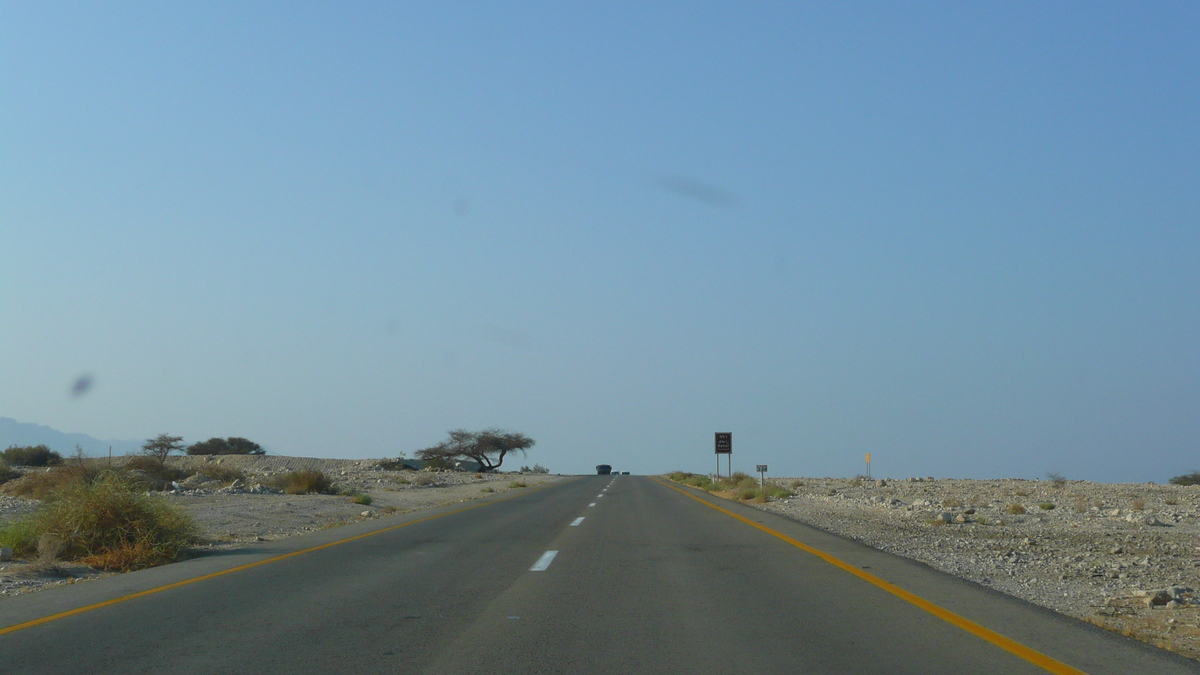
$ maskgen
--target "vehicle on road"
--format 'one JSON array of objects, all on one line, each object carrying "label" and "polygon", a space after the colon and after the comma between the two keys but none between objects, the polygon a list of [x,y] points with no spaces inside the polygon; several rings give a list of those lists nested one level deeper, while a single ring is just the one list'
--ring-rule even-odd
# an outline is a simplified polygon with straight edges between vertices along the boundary
[{"label": "vehicle on road", "polygon": [[600,464],[602,465],[597,465],[596,469],[598,475],[608,475],[612,473],[612,466],[605,464]]}]

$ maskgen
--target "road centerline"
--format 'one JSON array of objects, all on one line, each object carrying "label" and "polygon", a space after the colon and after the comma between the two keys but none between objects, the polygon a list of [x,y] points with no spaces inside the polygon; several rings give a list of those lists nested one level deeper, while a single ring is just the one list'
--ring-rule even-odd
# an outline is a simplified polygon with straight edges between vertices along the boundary
[{"label": "road centerline", "polygon": [[547,550],[529,569],[530,572],[536,572],[545,571],[550,565],[558,554],[558,550]]}]

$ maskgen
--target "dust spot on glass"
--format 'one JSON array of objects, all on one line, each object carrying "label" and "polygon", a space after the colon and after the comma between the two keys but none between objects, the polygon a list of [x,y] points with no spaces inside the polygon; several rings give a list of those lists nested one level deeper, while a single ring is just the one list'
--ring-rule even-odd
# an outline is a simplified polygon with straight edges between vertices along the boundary
[{"label": "dust spot on glass", "polygon": [[83,374],[78,377],[71,386],[71,396],[74,398],[79,398],[86,394],[91,388],[93,384],[93,377],[89,374]]},{"label": "dust spot on glass", "polygon": [[680,176],[664,176],[655,181],[655,186],[664,191],[714,206],[720,206],[725,207],[734,205],[735,201],[733,195],[719,188],[688,178]]},{"label": "dust spot on glass", "polygon": [[508,329],[500,327],[492,327],[487,332],[483,333],[483,338],[490,342],[510,347],[520,349],[528,347],[530,343],[530,336],[523,331]]}]

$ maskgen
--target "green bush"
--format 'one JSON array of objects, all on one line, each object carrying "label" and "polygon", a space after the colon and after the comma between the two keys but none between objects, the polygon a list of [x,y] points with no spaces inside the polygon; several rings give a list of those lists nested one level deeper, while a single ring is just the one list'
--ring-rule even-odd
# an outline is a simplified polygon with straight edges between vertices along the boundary
[{"label": "green bush", "polygon": [[369,505],[373,502],[373,498],[369,494],[361,493],[351,493],[348,495],[350,502],[362,505]]},{"label": "green bush", "polygon": [[1052,510],[1056,508],[1056,504],[1048,502],[1044,502],[1039,504],[1039,508],[1046,510]]},{"label": "green bush", "polygon": [[523,480],[518,481],[514,481],[509,484],[508,488],[524,488],[528,487],[526,482]]},{"label": "green bush", "polygon": [[126,571],[153,566],[174,560],[183,548],[195,541],[198,529],[189,516],[159,497],[145,494],[137,484],[115,471],[103,471],[94,480],[74,482],[47,496],[44,506],[32,515],[0,530],[0,543],[12,547],[19,556],[36,553],[39,539],[48,534],[63,540],[63,557],[107,570]]},{"label": "green bush", "polygon": [[59,453],[52,450],[47,445],[27,446],[19,446],[13,445],[0,452],[0,456],[8,465],[38,467],[53,466],[62,464],[63,458]]},{"label": "green bush", "polygon": [[1012,515],[1017,515],[1026,513],[1026,509],[1022,506],[1018,504],[1009,504],[1005,509],[1006,512]]},{"label": "green bush", "polygon": [[265,450],[257,443],[241,437],[231,437],[224,439],[215,437],[207,440],[193,444],[186,449],[186,454],[194,456],[199,455],[262,455],[266,454]]},{"label": "green bush", "polygon": [[790,497],[794,495],[793,491],[779,485],[768,484],[765,488],[765,491],[768,497],[779,499]]},{"label": "green bush", "polygon": [[1169,479],[1169,483],[1179,485],[1200,485],[1200,471],[1194,471],[1189,473],[1173,477]]},{"label": "green bush", "polygon": [[320,471],[312,470],[305,470],[292,472],[271,478],[267,484],[282,490],[288,494],[335,494],[336,490],[333,482]]}]

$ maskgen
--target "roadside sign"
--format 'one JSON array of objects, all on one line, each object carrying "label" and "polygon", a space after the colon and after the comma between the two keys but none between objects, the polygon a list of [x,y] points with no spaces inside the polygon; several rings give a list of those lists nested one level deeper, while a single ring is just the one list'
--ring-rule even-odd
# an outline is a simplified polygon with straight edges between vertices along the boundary
[{"label": "roadside sign", "polygon": [[759,464],[761,465],[757,465],[756,471],[762,473],[768,471],[768,466],[764,464]]},{"label": "roadside sign", "polygon": [[715,432],[715,454],[732,454],[732,432]]},{"label": "roadside sign", "polygon": [[760,495],[765,489],[765,474],[769,467],[765,464],[760,464],[756,466],[756,471],[760,473]]}]

